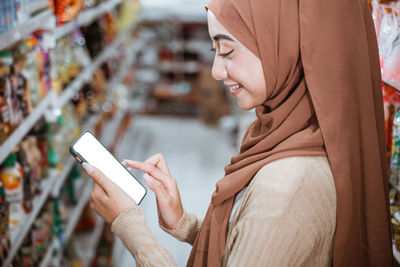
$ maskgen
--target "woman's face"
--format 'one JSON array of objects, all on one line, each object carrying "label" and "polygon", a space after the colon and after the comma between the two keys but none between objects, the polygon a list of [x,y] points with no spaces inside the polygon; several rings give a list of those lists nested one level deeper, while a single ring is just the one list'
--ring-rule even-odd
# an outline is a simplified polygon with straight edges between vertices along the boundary
[{"label": "woman's face", "polygon": [[236,97],[239,107],[245,110],[249,110],[265,102],[266,98],[266,88],[262,65],[260,59],[232,36],[217,20],[213,13],[209,9],[208,14],[208,23],[209,33],[213,43],[213,47],[216,52],[213,64],[212,75],[214,79],[223,81],[225,85],[230,91],[231,94]]}]

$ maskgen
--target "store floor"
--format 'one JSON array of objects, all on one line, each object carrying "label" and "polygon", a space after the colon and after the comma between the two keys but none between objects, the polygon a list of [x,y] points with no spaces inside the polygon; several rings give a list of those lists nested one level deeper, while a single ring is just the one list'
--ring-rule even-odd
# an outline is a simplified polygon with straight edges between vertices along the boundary
[{"label": "store floor", "polygon": [[[171,174],[177,181],[184,207],[187,211],[203,218],[207,208],[216,183],[224,174],[224,166],[229,164],[231,156],[235,153],[232,145],[231,138],[226,132],[217,128],[208,127],[198,120],[182,118],[145,116],[147,117],[136,117],[121,144],[118,154],[123,158],[143,160],[156,153],[162,153],[167,161]],[[148,189],[148,194],[141,204],[145,214],[147,223],[158,241],[170,251],[178,266],[185,266],[192,246],[180,242],[160,229],[158,225],[157,213],[154,193]],[[135,261],[129,252],[123,248],[120,242],[116,242],[114,257],[114,266],[122,267],[129,266],[135,266]],[[143,182],[141,172],[137,176]]]}]

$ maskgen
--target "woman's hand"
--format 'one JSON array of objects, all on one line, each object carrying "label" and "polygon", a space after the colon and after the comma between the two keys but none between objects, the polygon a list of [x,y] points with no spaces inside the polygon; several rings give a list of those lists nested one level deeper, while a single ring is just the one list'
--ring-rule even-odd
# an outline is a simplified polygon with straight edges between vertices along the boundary
[{"label": "woman's hand", "polygon": [[117,185],[108,178],[99,170],[93,166],[86,163],[84,163],[83,166],[89,175],[95,182],[91,195],[91,200],[90,207],[96,211],[107,223],[112,223],[115,218],[124,210],[130,207],[138,205],[131,197],[130,197]]},{"label": "woman's hand", "polygon": [[166,228],[171,230],[176,228],[183,215],[183,209],[177,184],[175,179],[171,177],[166,163],[164,157],[160,154],[156,154],[148,159],[144,162],[140,162],[128,160],[123,161],[129,166],[145,172],[144,179],[146,183],[156,195],[157,204],[159,220],[160,224]]}]

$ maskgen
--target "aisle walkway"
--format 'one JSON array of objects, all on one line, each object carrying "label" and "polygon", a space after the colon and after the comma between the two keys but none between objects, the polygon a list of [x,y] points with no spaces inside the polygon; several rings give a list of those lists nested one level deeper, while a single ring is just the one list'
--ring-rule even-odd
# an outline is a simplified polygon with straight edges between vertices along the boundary
[{"label": "aisle walkway", "polygon": [[[230,137],[224,132],[215,128],[209,128],[198,120],[166,117],[137,117],[133,122],[121,145],[120,155],[124,158],[140,160],[144,160],[148,157],[159,152],[165,156],[170,169],[171,174],[177,181],[184,207],[188,211],[203,218],[210,201],[211,195],[215,188],[215,184],[224,174],[224,166],[229,163],[230,158],[235,153],[230,141]],[[157,213],[154,193],[148,190],[148,194],[141,204],[145,214],[147,223],[159,242],[170,251],[178,266],[185,266],[192,246],[180,242],[167,234],[158,227]],[[121,262],[117,267],[135,266],[133,257],[125,250],[121,254]],[[142,178],[142,173],[135,176]]]}]

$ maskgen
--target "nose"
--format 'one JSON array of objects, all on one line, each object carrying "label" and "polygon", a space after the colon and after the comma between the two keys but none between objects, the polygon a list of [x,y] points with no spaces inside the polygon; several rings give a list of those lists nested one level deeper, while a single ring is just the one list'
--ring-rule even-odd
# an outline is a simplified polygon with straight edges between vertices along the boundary
[{"label": "nose", "polygon": [[213,65],[212,68],[212,77],[216,80],[224,80],[228,78],[228,74],[226,68],[224,60],[216,55],[214,59]]}]

